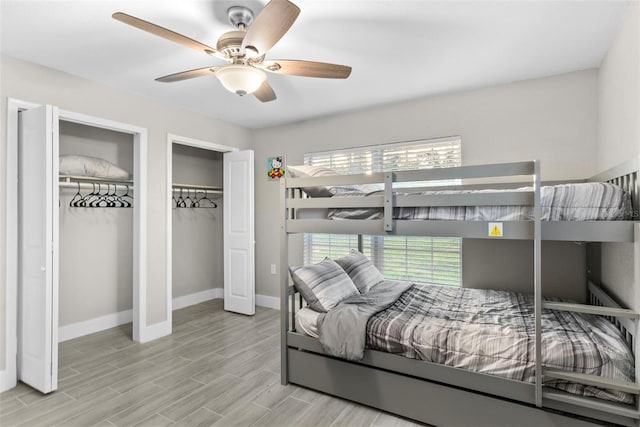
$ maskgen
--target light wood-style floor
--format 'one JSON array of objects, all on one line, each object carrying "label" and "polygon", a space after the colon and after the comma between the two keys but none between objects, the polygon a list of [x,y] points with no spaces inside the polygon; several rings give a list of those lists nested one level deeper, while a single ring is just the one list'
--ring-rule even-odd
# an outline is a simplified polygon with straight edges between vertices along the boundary
[{"label": "light wood-style floor", "polygon": [[249,317],[222,311],[222,300],[214,300],[173,312],[173,335],[145,344],[131,342],[131,324],[61,343],[59,349],[59,389],[46,396],[21,383],[16,388],[0,394],[0,424],[4,427],[20,425],[29,426],[131,426],[135,425],[150,426],[326,426],[414,426],[412,422],[367,407],[292,385],[282,386],[279,380],[279,312],[258,307],[256,315]]}]

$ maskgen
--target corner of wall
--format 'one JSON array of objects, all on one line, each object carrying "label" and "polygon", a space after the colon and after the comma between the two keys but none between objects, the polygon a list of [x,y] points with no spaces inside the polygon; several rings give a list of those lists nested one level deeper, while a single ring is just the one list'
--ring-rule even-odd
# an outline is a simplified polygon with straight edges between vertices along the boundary
[{"label": "corner of wall", "polygon": [[640,2],[632,2],[622,24],[610,46],[603,60],[598,73],[598,119],[597,128],[598,135],[596,148],[597,160],[597,169],[594,174],[610,168],[640,154]]},{"label": "corner of wall", "polygon": [[0,393],[9,390],[13,388],[17,385],[17,381],[16,377],[15,372],[10,372],[6,369],[1,371],[0,372]]}]

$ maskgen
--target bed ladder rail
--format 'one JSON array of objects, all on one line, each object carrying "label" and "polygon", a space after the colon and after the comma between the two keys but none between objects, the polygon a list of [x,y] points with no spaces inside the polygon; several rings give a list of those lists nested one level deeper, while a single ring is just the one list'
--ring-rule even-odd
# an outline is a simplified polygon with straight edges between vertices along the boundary
[{"label": "bed ladder rail", "polygon": [[543,308],[547,309],[585,313],[610,317],[621,317],[633,319],[640,319],[640,314],[628,309],[613,307],[598,306],[594,305],[544,301],[543,304]]},{"label": "bed ladder rail", "polygon": [[571,382],[599,387],[607,389],[614,390],[637,395],[640,394],[640,384],[632,382],[623,381],[611,378],[604,378],[600,376],[553,369],[543,369],[543,381],[549,379],[554,379],[565,380]]}]

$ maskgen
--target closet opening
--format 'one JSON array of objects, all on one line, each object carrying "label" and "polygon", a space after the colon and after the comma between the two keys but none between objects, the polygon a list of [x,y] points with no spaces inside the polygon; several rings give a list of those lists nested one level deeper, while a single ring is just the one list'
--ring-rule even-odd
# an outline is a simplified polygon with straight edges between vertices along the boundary
[{"label": "closet opening", "polygon": [[132,322],[130,333],[133,340],[143,342],[159,337],[157,328],[148,328],[146,318],[147,291],[146,280],[146,191],[147,129],[60,109],[50,105],[40,105],[9,98],[7,112],[7,181],[6,320],[4,357],[6,374],[2,379],[2,389],[12,388],[18,379],[46,394],[57,389],[58,342],[67,340]]},{"label": "closet opening", "polygon": [[[168,296],[167,318],[172,319],[171,311],[214,299],[224,299],[224,309],[247,314],[254,314],[253,239],[253,151],[238,151],[237,148],[170,134],[167,139],[167,292]],[[243,240],[251,239],[251,251],[238,250],[234,245],[238,235]],[[246,262],[236,262],[236,253],[241,253],[240,258]],[[240,299],[240,308],[233,305]],[[250,207],[251,215],[246,215]],[[240,190],[235,187],[242,186]]]},{"label": "closet opening", "polygon": [[172,152],[173,179],[172,190],[172,296],[175,309],[189,305],[194,302],[218,298],[222,298],[224,281],[223,266],[223,165],[222,152],[173,143]]},{"label": "closet opening", "polygon": [[102,328],[99,322],[121,325],[132,339],[134,262],[133,247],[134,223],[133,208],[137,204],[134,177],[134,136],[128,133],[60,120],[59,131],[59,335],[60,342],[98,331]]}]

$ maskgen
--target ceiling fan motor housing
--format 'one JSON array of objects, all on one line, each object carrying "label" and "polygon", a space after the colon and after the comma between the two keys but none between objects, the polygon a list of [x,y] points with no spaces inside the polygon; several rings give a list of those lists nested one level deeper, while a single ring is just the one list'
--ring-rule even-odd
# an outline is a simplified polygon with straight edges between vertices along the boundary
[{"label": "ceiling fan motor housing", "polygon": [[224,33],[218,40],[216,47],[218,51],[224,53],[227,57],[231,58],[236,57],[242,55],[241,48],[242,42],[246,33],[247,32],[239,30],[235,30]]}]

